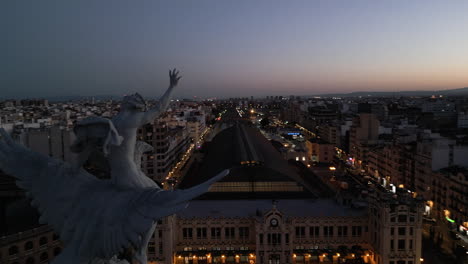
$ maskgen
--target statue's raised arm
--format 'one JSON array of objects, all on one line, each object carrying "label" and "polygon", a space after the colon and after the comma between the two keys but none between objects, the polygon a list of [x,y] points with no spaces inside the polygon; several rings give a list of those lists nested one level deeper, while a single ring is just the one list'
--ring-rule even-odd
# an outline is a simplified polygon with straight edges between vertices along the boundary
[{"label": "statue's raised arm", "polygon": [[141,119],[142,123],[139,125],[143,125],[148,123],[155,119],[158,115],[166,110],[170,102],[172,96],[173,90],[177,85],[179,81],[179,80],[183,77],[179,76],[179,72],[175,69],[171,70],[169,70],[169,73],[170,83],[168,88],[164,94],[160,99],[158,104],[153,108],[144,113],[142,120]]},{"label": "statue's raised arm", "polygon": [[[152,109],[146,111],[146,103],[142,96],[137,93],[132,95],[125,96],[122,103],[120,111],[112,120],[118,132],[124,139],[121,145],[112,147],[110,152],[109,159],[111,166],[111,178],[115,185],[120,186],[137,186],[156,187],[155,183],[143,174],[135,162],[135,158],[140,160],[140,156],[135,157],[135,150],[137,134],[137,129],[142,126],[151,122],[164,112],[169,104],[172,93],[174,88],[178,83],[181,78],[177,69],[169,70],[170,83],[169,87],[162,97],[157,105]],[[134,177],[134,175],[139,175],[142,177]],[[133,175],[131,178],[129,175]]]}]

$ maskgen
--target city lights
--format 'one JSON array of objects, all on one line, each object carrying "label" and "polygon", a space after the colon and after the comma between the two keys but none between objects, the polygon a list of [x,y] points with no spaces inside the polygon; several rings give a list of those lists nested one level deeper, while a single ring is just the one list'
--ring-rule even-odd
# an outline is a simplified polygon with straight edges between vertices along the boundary
[{"label": "city lights", "polygon": [[1,29],[7,46],[1,50],[0,139],[0,263],[66,263],[83,262],[124,263],[124,259],[151,264],[410,264],[466,262],[468,251],[468,45],[468,1],[342,1],[222,1],[181,3],[177,1],[94,1],[92,5],[76,1],[71,5],[54,0],[34,1],[3,1]]}]

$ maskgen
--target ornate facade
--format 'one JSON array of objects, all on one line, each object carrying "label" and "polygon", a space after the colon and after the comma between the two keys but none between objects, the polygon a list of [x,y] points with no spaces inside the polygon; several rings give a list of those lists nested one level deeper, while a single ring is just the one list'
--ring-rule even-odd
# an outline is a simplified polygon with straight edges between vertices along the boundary
[{"label": "ornate facade", "polygon": [[188,209],[166,219],[158,226],[149,250],[149,258],[155,263],[192,264],[225,263],[293,264],[332,263],[413,264],[419,264],[421,256],[421,235],[423,204],[411,198],[407,198],[385,194],[371,194],[369,206],[359,208],[345,207],[330,199],[307,200],[281,200],[277,201],[265,200],[201,200],[192,202]]}]

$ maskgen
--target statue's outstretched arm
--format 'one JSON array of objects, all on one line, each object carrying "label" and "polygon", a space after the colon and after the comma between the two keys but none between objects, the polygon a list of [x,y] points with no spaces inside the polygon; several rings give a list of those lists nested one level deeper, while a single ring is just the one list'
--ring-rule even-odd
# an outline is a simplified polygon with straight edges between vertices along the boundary
[{"label": "statue's outstretched arm", "polygon": [[151,109],[146,112],[145,113],[142,119],[142,123],[139,125],[143,125],[152,122],[158,115],[166,110],[170,102],[173,91],[173,88],[177,86],[178,82],[181,78],[181,76],[179,76],[179,72],[175,69],[171,70],[173,71],[169,70],[170,83],[169,87],[164,94],[160,99],[158,103],[155,107]]}]

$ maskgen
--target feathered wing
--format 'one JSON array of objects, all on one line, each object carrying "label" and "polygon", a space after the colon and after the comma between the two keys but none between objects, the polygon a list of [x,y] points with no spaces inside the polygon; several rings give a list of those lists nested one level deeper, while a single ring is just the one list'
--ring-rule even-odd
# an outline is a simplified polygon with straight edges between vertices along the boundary
[{"label": "feathered wing", "polygon": [[[91,198],[91,201],[96,201],[99,196],[102,204],[108,204],[101,213],[101,222],[96,224],[102,226],[102,232],[98,234],[99,240],[90,231],[90,236],[83,240],[88,242],[82,246],[89,247],[84,251],[90,251],[101,248],[102,252],[95,252],[94,254],[107,258],[120,251],[127,246],[131,245],[137,248],[148,245],[142,245],[142,238],[155,223],[159,219],[177,212],[187,207],[189,201],[208,191],[210,185],[224,177],[230,172],[225,170],[206,182],[188,189],[171,191],[166,191],[156,188],[145,188],[128,191],[116,191],[115,189],[109,190],[107,195],[103,194],[107,191],[102,189],[94,193],[98,196],[95,199]],[[109,205],[108,198],[114,201]],[[101,245],[106,245],[103,249]]]},{"label": "feathered wing", "polygon": [[99,258],[108,259],[129,246],[140,248],[142,237],[154,224],[156,220],[174,213],[186,207],[190,200],[206,192],[211,184],[228,174],[228,171],[224,171],[203,184],[184,190],[169,191],[153,188],[146,188],[125,190],[119,189],[106,180],[100,180],[83,170],[77,171],[68,164],[63,162],[32,151],[12,141],[4,130],[0,130],[1,134],[0,145],[0,169],[17,178],[17,184],[31,195],[33,205],[38,208],[41,215],[40,221],[52,226],[63,242],[73,248],[75,255],[86,259]]},{"label": "feathered wing", "polygon": [[[135,212],[145,217],[145,218],[158,219],[166,215],[170,215],[187,206],[189,201],[203,194],[208,191],[210,186],[224,177],[229,174],[229,170],[224,170],[205,182],[191,188],[185,189],[180,189],[173,191],[160,191],[156,189],[149,189],[140,191],[138,200],[136,202]],[[165,209],[172,212],[166,213],[159,209]]]},{"label": "feathered wing", "polygon": [[74,199],[80,191],[80,187],[88,184],[92,185],[99,182],[96,178],[83,171],[78,172],[74,172],[72,168],[63,162],[32,151],[12,141],[3,129],[0,129],[0,169],[6,173],[16,178],[18,186],[26,191],[27,196],[32,197],[32,204],[39,209],[41,215],[40,222],[46,222],[53,226],[55,230],[61,230],[64,223],[64,217],[74,204]]}]

